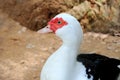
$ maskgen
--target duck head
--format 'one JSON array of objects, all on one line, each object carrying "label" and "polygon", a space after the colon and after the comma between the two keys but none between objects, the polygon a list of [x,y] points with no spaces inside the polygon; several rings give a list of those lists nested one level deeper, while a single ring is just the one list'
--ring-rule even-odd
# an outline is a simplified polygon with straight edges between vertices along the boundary
[{"label": "duck head", "polygon": [[63,40],[64,44],[65,43],[71,44],[69,43],[73,44],[71,43],[75,44],[76,43],[77,44],[81,42],[82,41],[83,33],[82,29],[80,25],[80,24],[77,19],[69,14],[65,13],[61,13],[57,15],[49,21],[47,26],[42,29],[39,30],[38,33],[46,33],[53,32],[54,33]]}]

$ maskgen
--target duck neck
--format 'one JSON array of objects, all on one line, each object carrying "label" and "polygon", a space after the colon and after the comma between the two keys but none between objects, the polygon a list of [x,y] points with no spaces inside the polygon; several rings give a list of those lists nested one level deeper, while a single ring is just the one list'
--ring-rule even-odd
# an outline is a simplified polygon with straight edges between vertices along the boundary
[{"label": "duck neck", "polygon": [[69,40],[63,40],[63,46],[65,46],[69,48],[69,49],[74,51],[74,53],[72,53],[77,55],[79,52],[80,47],[80,43],[79,39],[74,39],[76,38]]},{"label": "duck neck", "polygon": [[[65,41],[64,39],[62,46],[54,53],[50,56],[45,64],[44,69],[43,71],[47,69],[47,72],[45,73],[51,73],[46,76],[50,76],[51,79],[49,80],[71,80],[69,79],[72,73],[70,72],[73,72],[76,65],[76,59],[79,49],[79,44],[75,43],[77,42]],[[55,77],[56,76],[58,77]]]}]

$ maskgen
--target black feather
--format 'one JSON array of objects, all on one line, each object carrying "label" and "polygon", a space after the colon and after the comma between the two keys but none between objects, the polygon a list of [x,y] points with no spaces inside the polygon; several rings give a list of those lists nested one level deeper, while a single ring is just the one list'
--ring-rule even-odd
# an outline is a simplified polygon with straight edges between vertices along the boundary
[{"label": "black feather", "polygon": [[97,79],[104,80],[117,80],[118,77],[120,73],[120,68],[119,70],[118,65],[120,65],[120,60],[115,59],[106,57],[106,56],[101,55],[97,54],[93,53],[95,54],[81,54],[77,56],[77,60],[78,62],[82,62],[82,63],[86,68],[86,72],[88,76],[88,78],[92,78],[90,77],[93,76],[93,80],[99,80]]}]

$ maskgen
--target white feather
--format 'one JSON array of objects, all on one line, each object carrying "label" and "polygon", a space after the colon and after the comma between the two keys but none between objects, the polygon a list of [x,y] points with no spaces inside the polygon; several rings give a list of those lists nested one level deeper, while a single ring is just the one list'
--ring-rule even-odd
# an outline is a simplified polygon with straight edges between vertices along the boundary
[{"label": "white feather", "polygon": [[68,25],[65,26],[61,28],[56,31],[56,35],[62,39],[63,43],[63,45],[55,52],[50,56],[43,67],[42,71],[41,72],[41,80],[92,80],[92,76],[90,79],[87,78],[86,71],[85,67],[81,64],[83,63],[78,63],[76,60],[77,55],[79,52],[80,44],[82,40],[83,34],[83,32],[79,23],[74,17],[68,14],[64,13],[63,13],[61,14],[60,14],[56,16],[55,15],[55,19],[57,17],[62,17],[64,20],[68,22]]}]

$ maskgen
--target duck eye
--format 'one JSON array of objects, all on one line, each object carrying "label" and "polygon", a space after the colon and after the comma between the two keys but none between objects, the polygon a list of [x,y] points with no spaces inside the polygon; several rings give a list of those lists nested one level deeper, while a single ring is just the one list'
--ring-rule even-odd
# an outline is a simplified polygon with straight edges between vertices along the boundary
[{"label": "duck eye", "polygon": [[61,21],[58,21],[58,24],[61,24]]}]

